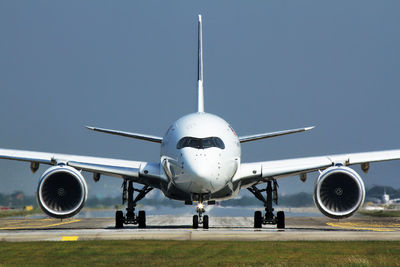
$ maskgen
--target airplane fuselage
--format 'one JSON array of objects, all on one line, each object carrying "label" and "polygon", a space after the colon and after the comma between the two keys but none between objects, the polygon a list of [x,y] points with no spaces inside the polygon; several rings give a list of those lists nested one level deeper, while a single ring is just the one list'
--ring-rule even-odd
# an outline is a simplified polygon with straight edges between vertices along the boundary
[{"label": "airplane fuselage", "polygon": [[227,186],[236,172],[240,163],[241,152],[239,139],[230,125],[218,116],[208,113],[200,112],[187,115],[179,119],[172,124],[167,131],[163,139],[161,147],[161,164],[166,175],[176,188],[191,194],[211,194],[217,192]]}]

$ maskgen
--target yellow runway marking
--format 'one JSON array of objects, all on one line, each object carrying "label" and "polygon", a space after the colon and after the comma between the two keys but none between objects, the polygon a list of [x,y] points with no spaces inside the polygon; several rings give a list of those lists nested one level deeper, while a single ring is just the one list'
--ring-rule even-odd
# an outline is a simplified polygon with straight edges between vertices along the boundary
[{"label": "yellow runway marking", "polygon": [[[27,229],[46,228],[51,227],[78,222],[80,221],[79,219],[64,221],[57,223],[51,223],[60,220],[52,219],[42,219],[33,221],[29,220],[30,223],[24,224],[29,221],[26,220],[14,220],[14,224],[18,222],[18,225],[13,224],[5,227],[0,228],[0,230],[18,230]],[[43,222],[46,222],[51,224],[43,224]]]},{"label": "yellow runway marking", "polygon": [[61,240],[62,241],[77,241],[79,237],[77,236],[63,236]]},{"label": "yellow runway marking", "polygon": [[364,230],[382,232],[387,232],[400,231],[400,224],[389,223],[387,224],[378,224],[361,222],[357,223],[358,222],[342,222],[332,223],[330,222],[326,224],[333,227],[337,227],[345,229]]}]

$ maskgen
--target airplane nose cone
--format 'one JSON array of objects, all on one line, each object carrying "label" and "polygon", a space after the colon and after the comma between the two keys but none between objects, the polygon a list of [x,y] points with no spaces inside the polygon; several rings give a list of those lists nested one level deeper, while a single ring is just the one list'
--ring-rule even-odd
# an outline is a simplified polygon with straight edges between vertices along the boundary
[{"label": "airplane nose cone", "polygon": [[214,175],[212,166],[210,166],[209,162],[205,159],[200,159],[196,158],[195,160],[187,161],[185,163],[184,169],[185,173],[189,178],[191,182],[189,190],[193,192],[205,193],[210,192],[215,190],[212,185],[211,181],[212,181]]},{"label": "airplane nose cone", "polygon": [[192,193],[213,193],[223,188],[233,174],[229,171],[224,170],[224,165],[221,160],[219,151],[211,151],[195,150],[190,148],[181,150],[181,156],[179,162],[179,168],[180,170],[179,175],[174,176],[174,182],[177,187],[185,191],[188,191]]}]

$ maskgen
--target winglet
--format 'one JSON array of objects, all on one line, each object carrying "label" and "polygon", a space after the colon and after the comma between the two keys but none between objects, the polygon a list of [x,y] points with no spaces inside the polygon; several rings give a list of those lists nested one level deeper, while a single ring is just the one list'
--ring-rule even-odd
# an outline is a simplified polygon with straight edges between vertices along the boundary
[{"label": "winglet", "polygon": [[203,80],[203,63],[202,34],[202,16],[198,14],[198,112],[204,112],[204,99]]}]

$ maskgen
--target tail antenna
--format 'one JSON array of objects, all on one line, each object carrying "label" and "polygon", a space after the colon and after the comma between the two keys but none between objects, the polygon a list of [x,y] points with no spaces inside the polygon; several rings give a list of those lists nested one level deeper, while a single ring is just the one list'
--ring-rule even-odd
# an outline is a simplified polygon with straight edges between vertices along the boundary
[{"label": "tail antenna", "polygon": [[198,112],[204,112],[204,100],[203,79],[203,58],[202,37],[202,16],[198,14],[198,20],[199,18],[198,25]]}]

